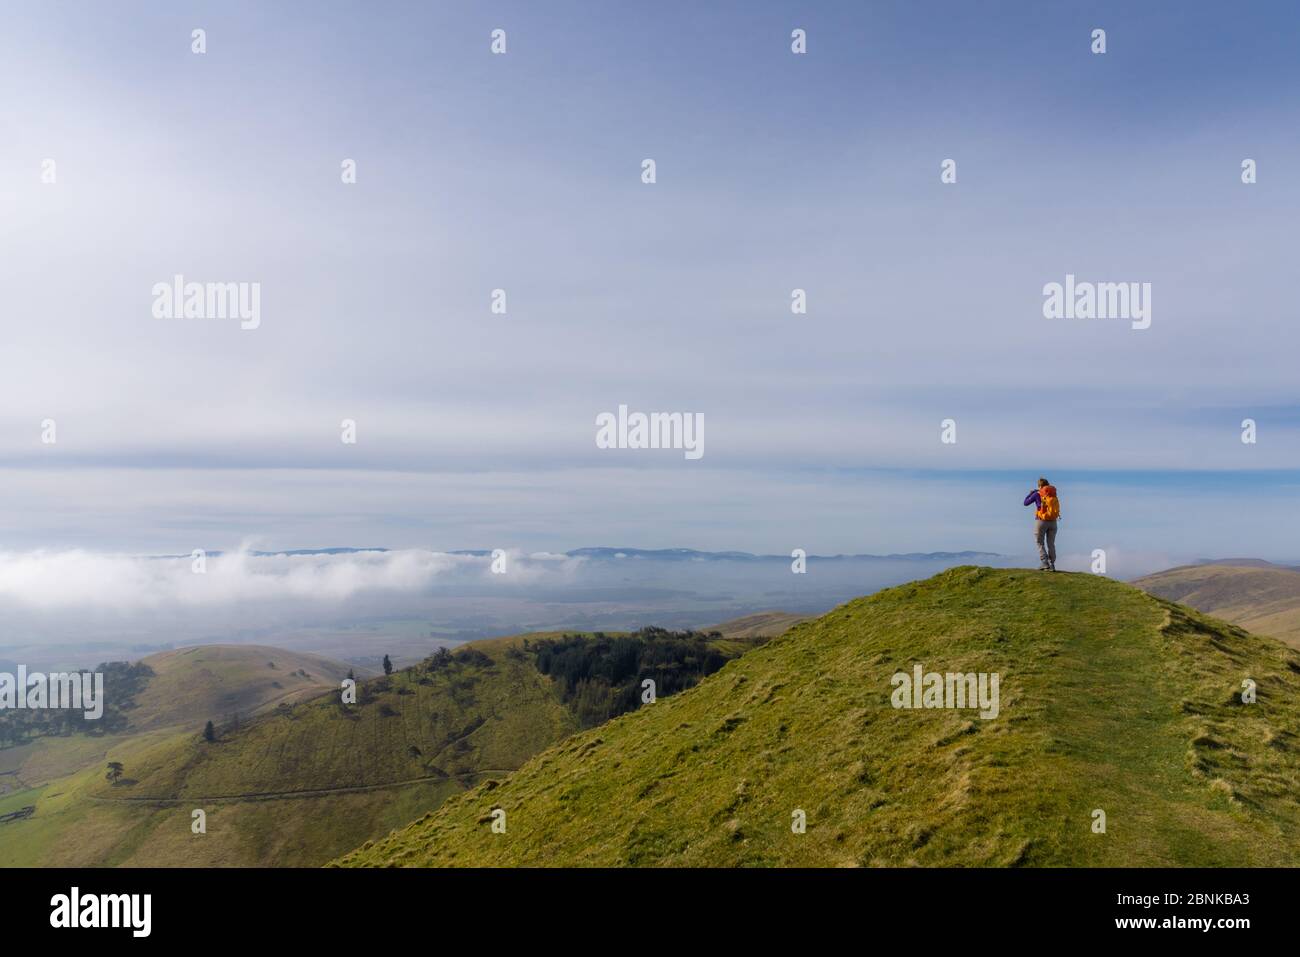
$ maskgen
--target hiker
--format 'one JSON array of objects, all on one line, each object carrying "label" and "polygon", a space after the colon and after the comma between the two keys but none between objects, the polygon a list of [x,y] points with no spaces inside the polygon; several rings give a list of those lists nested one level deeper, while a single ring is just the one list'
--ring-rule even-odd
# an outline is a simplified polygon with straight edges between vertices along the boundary
[{"label": "hiker", "polygon": [[1040,562],[1039,570],[1055,571],[1056,550],[1055,543],[1060,512],[1060,503],[1056,488],[1045,478],[1039,477],[1038,488],[1027,495],[1024,501],[1024,506],[1036,505],[1035,541],[1037,545]]}]

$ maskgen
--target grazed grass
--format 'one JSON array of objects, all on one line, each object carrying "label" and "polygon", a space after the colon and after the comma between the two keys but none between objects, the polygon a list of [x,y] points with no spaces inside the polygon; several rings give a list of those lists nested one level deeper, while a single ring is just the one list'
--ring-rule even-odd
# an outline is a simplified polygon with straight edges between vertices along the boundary
[{"label": "grazed grass", "polygon": [[[1293,864],[1300,859],[1300,810],[1293,797],[1300,782],[1300,657],[1285,647],[1103,577],[964,567],[847,604],[734,661],[695,688],[566,740],[534,757],[520,772],[450,799],[436,812],[341,859],[346,865],[796,865],[823,866],[928,865],[984,866]],[[998,672],[1002,677],[1000,717],[985,722],[970,712],[896,710],[890,706],[891,675],[918,662],[933,671]],[[1240,703],[1244,678],[1258,682],[1258,704]],[[490,810],[506,810],[506,834],[491,833]],[[807,834],[791,833],[791,814],[806,811]],[[1106,834],[1091,831],[1096,809],[1106,813]]]},{"label": "grazed grass", "polygon": [[[338,690],[271,711],[204,742],[197,726],[183,733],[158,731],[112,741],[102,759],[122,761],[126,776],[115,786],[105,781],[103,762],[53,782],[37,806],[37,814],[0,837],[0,865],[166,865],[211,866],[320,864],[402,824],[489,776],[503,777],[534,754],[579,729],[578,715],[566,705],[555,681],[541,673],[523,641],[531,635],[480,643],[435,667],[424,665],[362,683],[358,705],[343,706]],[[207,834],[191,833],[191,811],[207,812]]]}]

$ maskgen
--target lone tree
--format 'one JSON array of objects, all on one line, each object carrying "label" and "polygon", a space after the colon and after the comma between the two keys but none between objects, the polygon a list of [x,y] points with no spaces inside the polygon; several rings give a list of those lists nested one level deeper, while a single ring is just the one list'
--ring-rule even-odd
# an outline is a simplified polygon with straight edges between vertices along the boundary
[{"label": "lone tree", "polygon": [[385,654],[382,665],[385,675],[391,675],[393,668],[392,662],[387,654]]},{"label": "lone tree", "polygon": [[107,764],[107,768],[106,779],[112,784],[116,785],[118,781],[122,776],[124,770],[123,763],[114,761]]},{"label": "lone tree", "polygon": [[212,721],[208,719],[203,732],[204,740],[210,743],[215,741],[215,728]]}]

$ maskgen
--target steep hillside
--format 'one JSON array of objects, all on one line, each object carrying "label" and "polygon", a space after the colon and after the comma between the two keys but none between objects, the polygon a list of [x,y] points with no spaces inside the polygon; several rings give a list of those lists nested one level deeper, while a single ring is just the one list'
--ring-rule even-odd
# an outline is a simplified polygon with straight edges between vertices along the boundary
[{"label": "steep hillside", "polygon": [[[487,776],[504,775],[556,740],[636,705],[642,676],[653,676],[662,695],[690,685],[723,665],[730,655],[704,636],[647,629],[632,635],[601,636],[547,635],[499,639],[436,654],[418,666],[360,683],[356,703],[344,703],[338,689],[292,705],[284,701],[262,717],[223,726],[211,742],[195,728],[184,733],[125,740],[106,756],[124,765],[120,781],[109,783],[102,764],[51,784],[35,797],[36,814],[30,819],[4,825],[0,837],[0,864],[318,865],[370,838],[379,836]],[[193,835],[190,822],[195,809],[206,812],[207,834]],[[270,661],[289,660],[282,652],[270,652]]]},{"label": "steep hillside", "polygon": [[1273,636],[1300,649],[1300,570],[1252,560],[1247,566],[1218,563],[1177,567],[1135,580],[1134,584],[1152,594],[1187,605],[1238,625],[1256,633]]},{"label": "steep hillside", "polygon": [[[110,675],[105,689],[116,720],[84,723],[85,730],[70,734],[34,734],[14,746],[0,749],[0,793],[38,786],[91,765],[100,766],[111,749],[125,744],[127,739],[150,735],[149,740],[181,731],[198,732],[209,719],[220,725],[251,717],[282,703],[290,703],[337,688],[340,680],[348,673],[348,666],[319,656],[254,645],[206,645],[166,651],[143,658],[132,670],[138,677],[132,682],[128,696]],[[15,712],[6,718],[24,718],[29,716]]]},{"label": "steep hillside", "polygon": [[[345,865],[786,865],[835,866],[914,865],[1262,865],[1300,862],[1300,656],[1282,645],[1100,576],[964,567],[846,604],[733,661],[693,689],[567,739],[535,757],[515,774],[485,782],[406,827],[341,859]],[[983,720],[974,710],[894,708],[892,676],[921,664],[926,672],[998,673],[1000,681],[998,716]],[[1242,703],[1244,679],[1256,682],[1258,701]],[[806,816],[806,833],[794,833],[800,811]]]}]

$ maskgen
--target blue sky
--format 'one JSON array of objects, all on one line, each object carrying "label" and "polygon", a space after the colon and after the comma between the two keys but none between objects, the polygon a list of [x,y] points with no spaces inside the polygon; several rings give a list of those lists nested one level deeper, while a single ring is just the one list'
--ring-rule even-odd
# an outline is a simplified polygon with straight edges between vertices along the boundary
[{"label": "blue sky", "polygon": [[[0,406],[0,479],[7,491],[0,550],[82,548],[142,552],[351,544],[562,549],[591,544],[828,552],[1025,548],[1029,522],[1019,500],[1040,473],[1060,483],[1067,512],[1062,547],[1149,556],[1141,564],[1231,554],[1299,560],[1300,402],[1296,389],[1295,209],[1300,208],[1300,8],[1284,3],[1013,4],[925,3],[446,3],[432,4],[159,3],[26,5],[2,14],[0,80],[11,94],[0,124],[0,287],[6,292]],[[705,415],[706,455],[595,448],[594,417],[619,406]],[[150,288],[178,273],[197,281],[260,282],[262,325],[153,318]],[[1153,284],[1153,324],[1044,319],[1041,288],[1065,277]],[[790,314],[793,288],[808,290],[808,315]],[[339,443],[340,419],[358,422],[358,443]],[[507,290],[508,315],[488,311],[493,288]],[[808,30],[808,54],[789,52],[793,28]],[[490,54],[492,29],[507,30],[508,54]],[[1258,161],[1258,183],[1240,183],[1242,159]],[[958,182],[940,184],[940,162],[956,159]],[[957,444],[940,443],[940,421],[957,421]],[[1107,53],[1089,52],[1093,28],[1107,30]],[[357,184],[339,182],[343,159],[357,160]],[[1258,421],[1258,442],[1240,442],[1242,419]],[[191,53],[193,28],[206,29],[208,53]],[[640,182],[642,159],[656,160],[658,182]],[[39,441],[44,419],[57,421],[57,444]],[[39,179],[46,158],[57,161],[57,183]]]}]

